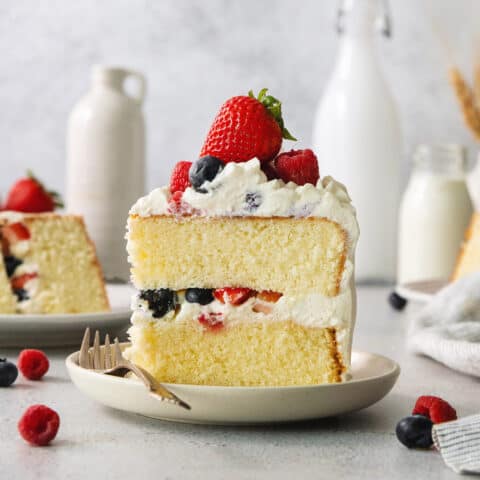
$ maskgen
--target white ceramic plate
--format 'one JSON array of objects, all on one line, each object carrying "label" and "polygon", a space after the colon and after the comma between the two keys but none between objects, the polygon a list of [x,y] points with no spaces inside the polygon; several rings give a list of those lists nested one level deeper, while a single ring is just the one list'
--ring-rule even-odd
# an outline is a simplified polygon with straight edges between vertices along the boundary
[{"label": "white ceramic plate", "polygon": [[82,339],[83,333],[87,326],[108,333],[112,336],[120,334],[127,328],[131,314],[130,302],[133,289],[130,285],[108,284],[107,291],[112,311],[98,313],[76,314],[0,314],[0,347],[22,347],[79,345]]},{"label": "white ceramic plate", "polygon": [[431,279],[422,281],[414,282],[398,285],[395,290],[400,295],[409,300],[423,303],[427,302],[440,290],[445,287],[449,282],[445,279]]},{"label": "white ceramic plate", "polygon": [[365,408],[379,401],[392,389],[400,373],[400,368],[394,361],[376,354],[364,352],[352,352],[352,380],[339,384],[329,384],[309,386],[283,387],[225,387],[170,384],[164,384],[192,407],[190,411],[161,401],[153,395],[136,378],[128,379],[108,376],[78,367],[78,351],[68,357],[66,361],[67,369],[73,382],[83,393],[100,403],[109,407],[154,418],[172,421],[211,424],[249,424],[299,421],[343,414]]}]

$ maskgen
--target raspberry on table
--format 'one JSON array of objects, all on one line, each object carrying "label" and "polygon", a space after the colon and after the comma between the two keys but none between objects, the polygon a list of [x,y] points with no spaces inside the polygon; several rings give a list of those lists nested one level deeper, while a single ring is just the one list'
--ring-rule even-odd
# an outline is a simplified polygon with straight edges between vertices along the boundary
[{"label": "raspberry on table", "polygon": [[26,349],[21,352],[18,359],[17,365],[23,376],[30,380],[40,380],[45,375],[49,368],[49,361],[45,353],[42,351],[34,349]]},{"label": "raspberry on table", "polygon": [[441,423],[449,421],[456,420],[457,418],[456,410],[446,401],[436,396],[420,396],[417,400],[412,413],[414,415],[422,415],[430,419],[434,423]]},{"label": "raspberry on table", "polygon": [[22,437],[30,444],[40,446],[44,446],[50,443],[56,436],[60,425],[60,418],[57,412],[44,405],[32,405],[24,413],[18,423],[18,430]]}]

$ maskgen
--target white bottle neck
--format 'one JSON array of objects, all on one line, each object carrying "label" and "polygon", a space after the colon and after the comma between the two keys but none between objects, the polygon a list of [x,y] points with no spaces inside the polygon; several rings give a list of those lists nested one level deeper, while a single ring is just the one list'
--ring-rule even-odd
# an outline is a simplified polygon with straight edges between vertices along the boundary
[{"label": "white bottle neck", "polygon": [[391,34],[390,19],[386,2],[385,0],[343,0],[340,9],[338,10],[337,25],[337,30],[342,36],[352,38],[358,41],[365,41],[369,38],[371,42],[374,36],[381,31],[384,35],[388,36]]}]

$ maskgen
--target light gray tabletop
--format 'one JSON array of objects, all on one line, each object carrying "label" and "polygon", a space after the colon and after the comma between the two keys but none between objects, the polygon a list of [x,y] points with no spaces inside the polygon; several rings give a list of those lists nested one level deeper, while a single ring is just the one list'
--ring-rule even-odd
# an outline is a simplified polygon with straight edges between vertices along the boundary
[{"label": "light gray tabletop", "polygon": [[[20,377],[13,388],[0,389],[0,476],[1,480],[60,479],[207,479],[295,478],[436,479],[459,478],[443,464],[440,454],[433,451],[409,451],[397,442],[394,431],[396,422],[410,411],[417,397],[422,394],[436,394],[450,401],[461,416],[480,412],[480,385],[478,380],[454,372],[426,358],[416,357],[406,352],[404,342],[408,312],[398,313],[391,310],[386,301],[389,288],[362,287],[359,291],[359,308],[354,348],[384,354],[399,362],[402,370],[398,383],[386,398],[368,409],[342,417],[297,424],[250,427],[216,427],[169,423],[111,410],[97,404],[80,394],[70,382],[64,364],[64,357],[73,349],[47,350],[52,365],[48,376],[41,382],[28,382]],[[28,446],[18,435],[16,424],[24,410],[33,403],[44,403],[58,411],[62,420],[57,438],[51,446],[42,449]],[[19,350],[7,350],[0,353],[15,360]]]}]

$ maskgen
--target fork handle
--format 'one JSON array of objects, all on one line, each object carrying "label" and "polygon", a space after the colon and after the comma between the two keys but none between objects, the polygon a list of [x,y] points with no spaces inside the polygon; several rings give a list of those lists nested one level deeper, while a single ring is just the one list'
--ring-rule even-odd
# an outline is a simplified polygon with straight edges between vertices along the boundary
[{"label": "fork handle", "polygon": [[108,372],[104,372],[107,374],[114,375],[117,371],[118,373],[123,369],[133,372],[144,384],[151,392],[158,395],[164,399],[169,400],[178,405],[189,410],[192,408],[189,405],[167,389],[148,372],[141,367],[125,360],[124,360]]}]

